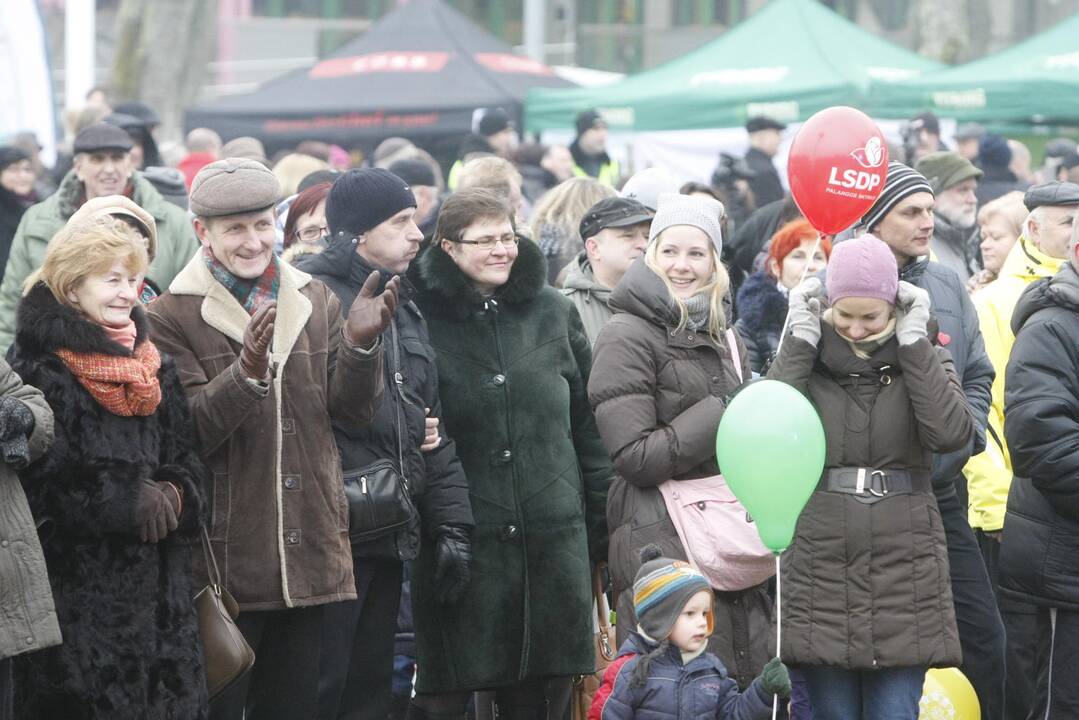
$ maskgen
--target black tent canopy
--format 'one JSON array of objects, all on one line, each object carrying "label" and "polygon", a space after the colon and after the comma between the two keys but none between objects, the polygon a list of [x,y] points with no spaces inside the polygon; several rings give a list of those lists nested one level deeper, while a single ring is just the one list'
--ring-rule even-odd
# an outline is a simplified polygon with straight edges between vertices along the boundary
[{"label": "black tent canopy", "polygon": [[502,107],[519,118],[527,90],[532,87],[564,87],[573,85],[553,74],[546,65],[514,53],[511,47],[485,31],[441,0],[412,0],[384,16],[363,35],[310,68],[296,71],[267,82],[251,93],[223,98],[214,103],[189,109],[186,116],[186,128],[210,127],[226,139],[244,135],[259,137],[271,150],[311,139],[348,145],[372,143],[391,135],[430,140],[469,133],[476,108]]}]

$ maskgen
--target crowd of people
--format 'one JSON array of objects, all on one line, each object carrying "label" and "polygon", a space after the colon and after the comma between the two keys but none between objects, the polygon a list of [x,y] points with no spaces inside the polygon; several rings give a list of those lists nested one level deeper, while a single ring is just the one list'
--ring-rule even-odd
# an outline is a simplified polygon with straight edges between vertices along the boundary
[{"label": "crowd of people", "polygon": [[[878,200],[850,230],[820,236],[786,192],[773,162],[787,128],[766,116],[749,120],[746,157],[722,154],[708,183],[653,167],[626,178],[607,152],[604,116],[582,111],[571,146],[522,144],[506,111],[487,111],[449,169],[406,138],[387,138],[365,159],[313,140],[270,160],[260,141],[192,129],[183,148],[156,144],[153,110],[134,103],[83,111],[67,158],[46,170],[32,142],[0,147],[0,454],[0,718],[297,718],[563,720],[596,667],[596,591],[612,598],[619,647],[591,703],[590,720],[660,717],[761,718],[831,719],[916,719],[927,669],[958,666],[975,689],[984,720],[1079,717],[1079,690],[1065,678],[1079,647],[1079,500],[1071,473],[1079,471],[1079,227],[1079,157],[1069,141],[1053,141],[1037,174],[1024,147],[975,126],[960,126],[950,150],[929,113],[908,123]],[[716,584],[672,512],[665,486],[721,476],[715,433],[730,399],[758,376],[789,383],[816,407],[826,434],[825,470],[783,558],[782,649],[775,658],[776,578]],[[217,576],[237,607],[236,624],[255,656],[253,667],[221,688],[208,686],[194,597]]]}]

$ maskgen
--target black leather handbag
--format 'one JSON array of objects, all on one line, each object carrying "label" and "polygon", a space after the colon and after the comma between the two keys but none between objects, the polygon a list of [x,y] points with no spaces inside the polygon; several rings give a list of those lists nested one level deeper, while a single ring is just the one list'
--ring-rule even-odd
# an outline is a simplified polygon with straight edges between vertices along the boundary
[{"label": "black leather handbag", "polygon": [[349,536],[351,544],[360,544],[398,532],[407,528],[416,511],[406,477],[403,472],[404,465],[402,437],[404,430],[401,425],[401,404],[404,400],[396,324],[391,322],[392,351],[394,363],[394,386],[397,396],[395,404],[395,428],[397,440],[397,453],[396,464],[394,459],[381,459],[367,466],[344,473],[344,489],[349,508]]}]

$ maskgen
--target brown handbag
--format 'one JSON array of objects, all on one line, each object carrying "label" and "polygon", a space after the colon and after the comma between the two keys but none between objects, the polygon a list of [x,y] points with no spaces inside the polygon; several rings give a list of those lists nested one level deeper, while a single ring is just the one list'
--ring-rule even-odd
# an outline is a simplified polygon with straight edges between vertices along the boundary
[{"label": "brown handbag", "polygon": [[211,700],[245,674],[255,663],[255,654],[235,623],[239,610],[237,603],[228,591],[221,584],[219,572],[206,528],[202,526],[202,544],[210,583],[197,594],[194,599],[197,611],[199,632],[203,654],[209,696]]},{"label": "brown handbag", "polygon": [[572,720],[586,720],[595,694],[601,685],[604,671],[616,657],[616,649],[614,645],[614,630],[610,623],[610,610],[607,598],[603,591],[603,565],[598,565],[593,572],[592,582],[593,608],[595,612],[595,670],[592,674],[575,677],[573,685],[572,712]]}]

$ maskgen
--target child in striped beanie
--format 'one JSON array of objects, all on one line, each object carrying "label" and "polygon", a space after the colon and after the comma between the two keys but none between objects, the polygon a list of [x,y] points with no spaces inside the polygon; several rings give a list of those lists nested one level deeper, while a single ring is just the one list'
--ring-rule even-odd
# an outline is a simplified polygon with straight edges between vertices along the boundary
[{"label": "child in striped beanie", "polygon": [[662,557],[656,545],[648,545],[641,552],[642,565],[633,584],[634,606],[638,626],[622,646],[616,659],[607,669],[588,716],[590,720],[633,720],[639,713],[642,718],[662,716],[681,717],[683,708],[692,708],[692,717],[713,720],[742,720],[771,718],[772,696],[789,697],[791,686],[787,669],[777,657],[771,660],[746,691],[742,693],[718,657],[705,650],[714,625],[712,588],[705,577],[686,562]]}]

